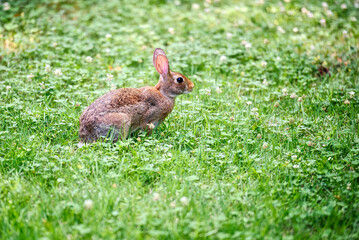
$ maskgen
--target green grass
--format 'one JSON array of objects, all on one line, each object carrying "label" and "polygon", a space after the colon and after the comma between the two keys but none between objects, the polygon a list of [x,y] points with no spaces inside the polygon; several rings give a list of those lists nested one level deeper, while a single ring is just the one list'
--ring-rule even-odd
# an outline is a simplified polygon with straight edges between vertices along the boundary
[{"label": "green grass", "polygon": [[[21,0],[9,2],[11,8],[5,12],[1,1],[0,15],[0,238],[9,239],[359,239],[359,79],[358,68],[359,28],[358,1],[328,1],[329,14],[320,1],[293,0],[289,2],[269,0],[261,4],[250,1],[221,0],[210,3],[183,1],[177,6],[175,2],[160,0],[128,1]],[[171,68],[188,76],[196,85],[192,94],[178,97],[174,110],[162,125],[149,137],[142,133],[117,144],[95,143],[77,149],[79,120],[82,111],[97,98],[112,88],[137,87],[157,84],[158,76],[152,65],[152,54],[155,47],[162,47],[169,57]],[[45,72],[45,64],[51,65],[51,72]],[[113,81],[106,80],[107,74],[113,74]],[[55,75],[55,69],[61,69],[62,76]],[[86,62],[87,56],[93,57],[93,62]],[[330,74],[323,73],[325,67]]]}]

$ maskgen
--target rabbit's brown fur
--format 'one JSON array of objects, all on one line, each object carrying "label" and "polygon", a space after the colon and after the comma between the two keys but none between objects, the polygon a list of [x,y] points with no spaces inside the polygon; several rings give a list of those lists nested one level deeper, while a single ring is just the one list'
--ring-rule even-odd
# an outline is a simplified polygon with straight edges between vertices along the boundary
[{"label": "rabbit's brown fur", "polygon": [[[182,74],[170,71],[168,61],[164,52],[160,49],[156,49],[154,53],[154,65],[156,69],[160,74],[160,79],[157,85],[153,87],[131,88],[124,88],[111,91],[99,98],[88,107],[82,114],[80,118],[80,130],[79,135],[83,142],[93,142],[102,137],[112,137],[113,141],[117,141],[120,138],[125,138],[131,133],[140,129],[146,131],[150,134],[152,130],[151,126],[157,126],[164,120],[173,109],[175,101],[175,97],[181,94],[191,92],[194,86],[192,82]],[[183,79],[183,83],[178,81],[179,77]]]}]

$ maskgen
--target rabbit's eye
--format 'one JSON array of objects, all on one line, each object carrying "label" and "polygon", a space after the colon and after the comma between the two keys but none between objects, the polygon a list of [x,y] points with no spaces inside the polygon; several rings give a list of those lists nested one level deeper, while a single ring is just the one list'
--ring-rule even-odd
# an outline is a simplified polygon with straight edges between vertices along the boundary
[{"label": "rabbit's eye", "polygon": [[177,80],[178,83],[182,83],[184,81],[182,77],[178,77]]}]

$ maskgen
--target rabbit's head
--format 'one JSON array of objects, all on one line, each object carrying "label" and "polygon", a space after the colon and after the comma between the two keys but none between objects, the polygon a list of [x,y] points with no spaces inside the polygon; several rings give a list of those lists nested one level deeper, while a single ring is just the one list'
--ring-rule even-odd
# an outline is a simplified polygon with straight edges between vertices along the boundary
[{"label": "rabbit's head", "polygon": [[180,73],[170,71],[169,62],[163,50],[159,48],[156,48],[153,55],[153,63],[157,71],[160,75],[160,80],[156,87],[164,94],[169,97],[173,98],[179,95],[192,92],[194,85],[187,77]]}]

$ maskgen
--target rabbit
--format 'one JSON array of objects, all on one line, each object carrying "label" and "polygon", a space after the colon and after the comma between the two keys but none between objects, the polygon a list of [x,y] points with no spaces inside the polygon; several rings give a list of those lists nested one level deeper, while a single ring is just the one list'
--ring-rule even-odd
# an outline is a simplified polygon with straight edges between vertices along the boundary
[{"label": "rabbit", "polygon": [[123,88],[111,91],[102,96],[93,102],[82,114],[80,118],[80,126],[79,135],[81,139],[80,146],[84,143],[94,142],[102,138],[110,137],[113,142],[126,138],[132,133],[138,130],[146,131],[149,136],[153,129],[163,122],[173,109],[175,102],[175,98],[179,95],[192,92],[194,85],[187,77],[180,73],[174,72],[170,70],[169,63],[164,51],[160,48],[156,48],[153,55],[153,63],[156,70],[160,75],[159,82],[153,87],[149,86],[140,88]]}]

